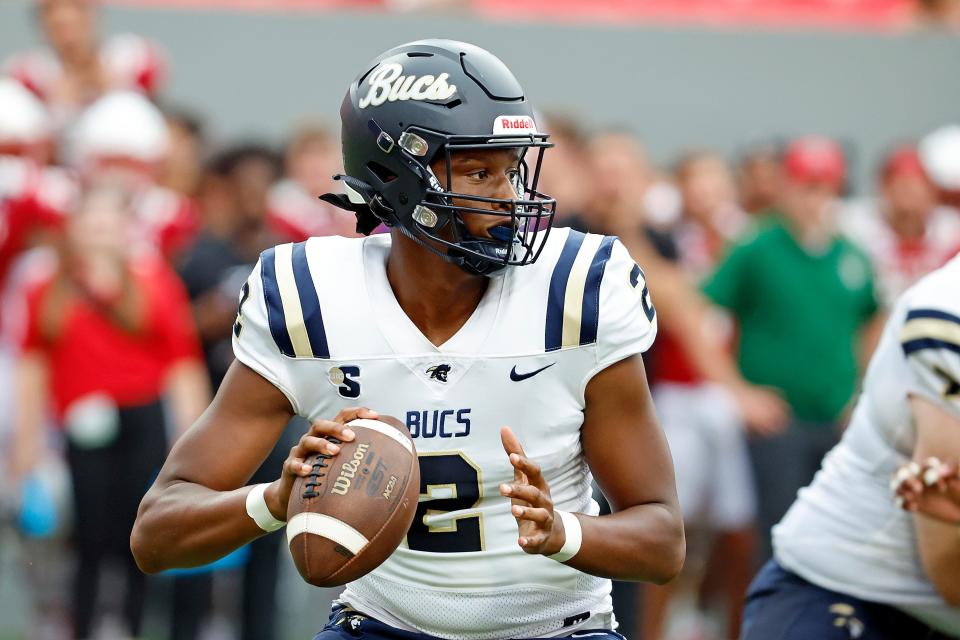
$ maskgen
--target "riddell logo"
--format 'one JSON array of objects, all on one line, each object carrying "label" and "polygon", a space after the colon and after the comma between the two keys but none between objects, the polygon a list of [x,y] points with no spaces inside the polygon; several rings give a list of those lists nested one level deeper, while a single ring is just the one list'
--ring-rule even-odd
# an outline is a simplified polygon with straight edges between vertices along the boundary
[{"label": "riddell logo", "polygon": [[493,121],[493,134],[505,134],[518,132],[527,133],[536,133],[536,126],[532,117],[528,116],[514,116],[500,115]]},{"label": "riddell logo", "polygon": [[518,118],[501,118],[500,122],[502,129],[529,129],[533,127],[533,123],[530,119]]}]

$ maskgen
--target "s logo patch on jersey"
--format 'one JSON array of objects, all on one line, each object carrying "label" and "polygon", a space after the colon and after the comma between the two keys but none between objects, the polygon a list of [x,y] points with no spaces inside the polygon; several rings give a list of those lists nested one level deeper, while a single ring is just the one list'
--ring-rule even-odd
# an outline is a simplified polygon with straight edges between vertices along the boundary
[{"label": "s logo patch on jersey", "polygon": [[337,388],[338,394],[342,397],[350,399],[358,398],[360,394],[360,368],[357,366],[347,366],[332,367],[329,371],[328,379],[331,384]]}]

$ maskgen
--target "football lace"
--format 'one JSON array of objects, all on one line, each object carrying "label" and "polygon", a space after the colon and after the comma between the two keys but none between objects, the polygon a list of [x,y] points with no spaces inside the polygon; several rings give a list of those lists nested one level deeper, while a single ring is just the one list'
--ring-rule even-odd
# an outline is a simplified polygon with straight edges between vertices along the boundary
[{"label": "football lace", "polygon": [[[305,484],[305,489],[302,495],[303,499],[315,498],[319,496],[317,489],[322,483],[319,479],[325,477],[326,473],[322,470],[330,467],[325,461],[333,458],[332,454],[318,453],[313,464],[308,480]],[[334,444],[339,445],[343,443],[336,438],[331,436],[325,436],[325,439]]]}]

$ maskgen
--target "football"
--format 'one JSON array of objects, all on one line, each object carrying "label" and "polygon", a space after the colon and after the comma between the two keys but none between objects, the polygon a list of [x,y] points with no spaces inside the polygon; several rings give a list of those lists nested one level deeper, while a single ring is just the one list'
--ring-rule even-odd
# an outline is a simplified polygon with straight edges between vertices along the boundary
[{"label": "football", "polygon": [[287,540],[295,565],[306,582],[319,587],[337,586],[359,578],[380,565],[401,543],[413,520],[419,497],[419,466],[415,448],[405,426],[395,418],[384,416],[380,420],[358,419],[347,424],[357,433],[353,442],[339,443],[342,449],[336,457],[320,454],[308,460],[312,465],[310,476],[296,480],[288,505]]}]

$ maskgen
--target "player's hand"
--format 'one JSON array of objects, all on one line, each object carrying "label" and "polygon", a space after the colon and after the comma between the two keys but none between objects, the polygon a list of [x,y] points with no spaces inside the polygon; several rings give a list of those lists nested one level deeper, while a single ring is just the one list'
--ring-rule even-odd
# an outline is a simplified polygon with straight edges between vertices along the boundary
[{"label": "player's hand", "polygon": [[734,386],[730,390],[737,404],[748,431],[758,436],[767,437],[780,433],[786,428],[790,414],[789,406],[779,394],[770,388],[748,384],[739,384]]},{"label": "player's hand", "polygon": [[891,481],[891,488],[896,492],[895,502],[902,508],[908,511],[922,514],[952,524],[960,524],[960,469],[957,462],[945,463],[936,458],[930,457],[921,463],[914,461],[902,465],[894,475]]},{"label": "player's hand", "polygon": [[307,460],[317,454],[336,455],[341,450],[339,446],[326,438],[331,437],[343,442],[351,442],[355,437],[355,433],[344,424],[358,418],[371,419],[379,419],[379,413],[363,407],[344,408],[331,420],[320,420],[313,423],[308,431],[300,439],[297,445],[293,447],[284,463],[281,477],[272,483],[264,493],[264,497],[271,512],[275,518],[286,521],[288,501],[296,478],[309,476],[313,466]]},{"label": "player's hand", "polygon": [[509,427],[502,427],[501,432],[502,444],[514,469],[514,479],[512,483],[500,485],[501,494],[511,499],[511,511],[518,524],[519,532],[518,544],[526,553],[551,555],[560,551],[565,540],[562,519],[554,517],[554,510],[549,488],[541,473],[540,465],[528,459],[519,441]]}]

